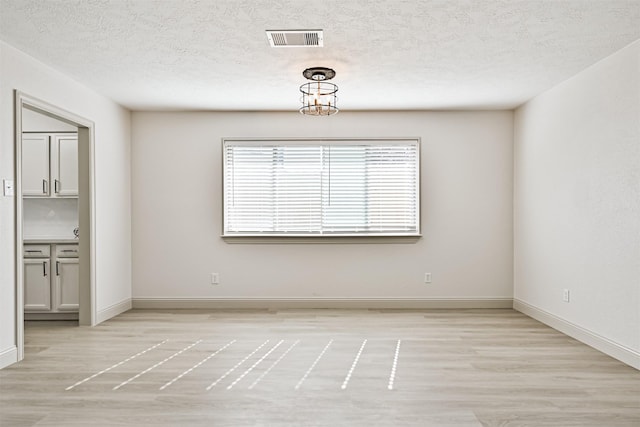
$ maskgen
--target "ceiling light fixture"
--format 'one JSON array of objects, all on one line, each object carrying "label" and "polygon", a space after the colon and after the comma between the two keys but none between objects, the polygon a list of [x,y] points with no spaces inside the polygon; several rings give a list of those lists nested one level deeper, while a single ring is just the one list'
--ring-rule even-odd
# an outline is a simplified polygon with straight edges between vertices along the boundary
[{"label": "ceiling light fixture", "polygon": [[336,74],[334,70],[326,67],[313,67],[304,70],[302,74],[306,78],[311,81],[300,86],[302,106],[299,111],[304,115],[321,116],[327,116],[335,114],[339,111],[336,104],[337,100],[336,92],[338,91],[338,86],[327,81],[333,78]]}]

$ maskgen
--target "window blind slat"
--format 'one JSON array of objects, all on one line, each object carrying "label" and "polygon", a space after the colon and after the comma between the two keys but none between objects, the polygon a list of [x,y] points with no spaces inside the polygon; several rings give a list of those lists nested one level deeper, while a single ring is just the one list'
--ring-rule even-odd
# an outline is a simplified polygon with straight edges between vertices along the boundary
[{"label": "window blind slat", "polygon": [[301,234],[419,234],[419,152],[418,141],[376,141],[355,144],[348,141],[315,143],[307,142],[268,142],[224,141],[224,235],[256,234],[279,235],[290,233]]}]

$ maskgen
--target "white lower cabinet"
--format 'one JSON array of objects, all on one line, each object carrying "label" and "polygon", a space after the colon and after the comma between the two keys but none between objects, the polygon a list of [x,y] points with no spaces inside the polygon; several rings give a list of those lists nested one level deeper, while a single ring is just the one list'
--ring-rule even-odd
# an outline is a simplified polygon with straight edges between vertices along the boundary
[{"label": "white lower cabinet", "polygon": [[24,259],[24,311],[51,311],[51,298],[50,263],[49,259]]},{"label": "white lower cabinet", "polygon": [[56,274],[55,279],[56,283],[55,287],[56,293],[56,305],[58,311],[68,311],[77,312],[79,307],[79,263],[77,258],[72,258],[62,259],[56,259]]},{"label": "white lower cabinet", "polygon": [[79,304],[79,271],[78,248],[77,244],[43,244],[33,245],[25,244],[24,249],[24,307],[25,313],[67,313],[78,312]]}]

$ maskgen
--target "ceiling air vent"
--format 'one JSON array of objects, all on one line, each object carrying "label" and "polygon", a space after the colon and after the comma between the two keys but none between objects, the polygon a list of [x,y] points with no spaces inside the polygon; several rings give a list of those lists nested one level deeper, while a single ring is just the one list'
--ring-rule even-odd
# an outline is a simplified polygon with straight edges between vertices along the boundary
[{"label": "ceiling air vent", "polygon": [[323,30],[266,30],[267,36],[271,47],[323,47]]}]

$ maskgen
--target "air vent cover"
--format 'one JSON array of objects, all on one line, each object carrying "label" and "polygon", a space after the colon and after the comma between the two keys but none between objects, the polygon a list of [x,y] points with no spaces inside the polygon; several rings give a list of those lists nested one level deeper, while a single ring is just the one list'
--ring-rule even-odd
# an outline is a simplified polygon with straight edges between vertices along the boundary
[{"label": "air vent cover", "polygon": [[323,47],[323,30],[266,30],[267,36],[271,47]]}]

